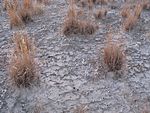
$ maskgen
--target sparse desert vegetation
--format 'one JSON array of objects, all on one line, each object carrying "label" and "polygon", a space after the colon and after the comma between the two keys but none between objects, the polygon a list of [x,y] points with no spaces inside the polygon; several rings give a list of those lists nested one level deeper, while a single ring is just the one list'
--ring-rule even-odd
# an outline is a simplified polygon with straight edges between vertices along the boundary
[{"label": "sparse desert vegetation", "polygon": [[0,113],[149,113],[150,109],[150,87],[149,83],[150,79],[150,0],[2,0],[0,3],[0,9],[2,9],[0,13]]},{"label": "sparse desert vegetation", "polygon": [[126,18],[130,15],[131,11],[130,6],[126,4],[125,4],[122,9],[121,12],[121,16],[124,18]]},{"label": "sparse desert vegetation", "polygon": [[73,113],[87,113],[87,107],[83,105],[79,105],[81,106],[78,106],[75,108]]},{"label": "sparse desert vegetation", "polygon": [[124,7],[121,13],[122,17],[126,17],[124,20],[123,25],[125,30],[128,31],[133,29],[133,27],[137,24],[138,20],[139,19],[142,12],[143,8],[142,4],[136,4],[134,9],[130,9],[132,8],[129,6],[125,6],[125,9]]},{"label": "sparse desert vegetation", "polygon": [[75,4],[72,2],[71,1],[69,8],[66,19],[65,20],[63,27],[63,34],[67,36],[67,35],[74,34],[89,35],[91,35],[95,33],[98,28],[99,27],[95,25],[91,22],[87,20],[88,21],[84,20],[80,20],[78,17],[77,12],[74,6]]},{"label": "sparse desert vegetation", "polygon": [[146,0],[144,0],[143,3],[143,9],[150,10],[150,1]]},{"label": "sparse desert vegetation", "polygon": [[94,15],[96,19],[100,19],[106,16],[107,14],[107,10],[105,9],[99,9],[99,11],[98,9]]},{"label": "sparse desert vegetation", "polygon": [[19,27],[28,23],[29,22],[33,21],[32,17],[35,15],[43,13],[43,9],[44,5],[42,4],[42,0],[41,2],[29,0],[25,0],[21,1],[21,4],[20,1],[16,0],[10,1],[12,0],[4,0],[4,4],[3,2],[4,6],[3,4],[4,9],[6,9],[9,17],[10,19],[10,28],[12,29],[14,27]]},{"label": "sparse desert vegetation", "polygon": [[116,42],[111,39],[109,39],[109,40],[106,44],[104,48],[104,53],[103,58],[104,56],[104,62],[107,66],[109,71],[114,71],[121,70],[125,62],[125,55],[121,47],[121,44],[118,42]]},{"label": "sparse desert vegetation", "polygon": [[13,39],[14,46],[15,46],[13,50],[12,49],[12,54],[10,60],[10,67],[9,65],[10,77],[11,79],[17,87],[29,87],[36,79],[34,78],[37,78],[36,71],[36,64],[34,58],[34,47],[33,42],[29,41],[31,40],[29,39],[27,34],[23,33],[15,33]]}]

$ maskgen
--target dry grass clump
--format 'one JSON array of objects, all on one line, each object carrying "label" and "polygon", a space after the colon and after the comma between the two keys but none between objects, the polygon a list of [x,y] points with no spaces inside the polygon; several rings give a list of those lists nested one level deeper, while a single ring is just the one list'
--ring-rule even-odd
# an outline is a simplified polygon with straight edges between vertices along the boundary
[{"label": "dry grass clump", "polygon": [[29,10],[21,9],[20,9],[18,13],[19,16],[24,23],[25,24],[26,24],[31,21],[33,21],[32,18],[31,12]]},{"label": "dry grass clump", "polygon": [[121,15],[124,17],[126,17],[123,23],[124,29],[127,31],[132,30],[130,29],[134,29],[133,28],[136,24],[137,23],[139,18],[140,18],[143,8],[143,7],[142,3],[137,3],[134,8],[135,9],[131,9],[128,7],[122,10]]},{"label": "dry grass clump", "polygon": [[28,9],[32,7],[32,3],[31,0],[23,0],[23,7],[26,9]]},{"label": "dry grass clump", "polygon": [[3,9],[6,10],[9,3],[9,1],[7,0],[3,0],[2,5]]},{"label": "dry grass clump", "polygon": [[135,16],[139,18],[142,12],[143,8],[143,4],[140,2],[141,3],[136,3],[133,9],[131,6],[133,5],[131,5],[125,4],[121,11],[121,16],[127,18],[129,15],[134,14],[134,16]]},{"label": "dry grass clump", "polygon": [[17,3],[20,1],[16,0],[11,1],[9,0],[4,0],[4,6],[6,9],[8,13],[8,15],[10,19],[10,26],[11,28],[14,27],[27,24],[28,22],[33,21],[32,18],[32,16],[36,15],[34,14],[39,14],[43,13],[43,5],[37,2],[33,2],[32,0],[24,0],[20,2],[22,3]]},{"label": "dry grass clump", "polygon": [[142,4],[136,4],[134,11],[136,13],[134,13],[136,17],[140,18],[141,12],[142,14],[143,6]]},{"label": "dry grass clump", "polygon": [[33,6],[32,3],[32,1],[30,0],[23,0],[23,6],[20,6],[20,8],[18,8],[18,14],[22,20],[25,24],[29,22],[30,21],[32,21],[31,17],[32,19],[32,11],[31,11]]},{"label": "dry grass clump", "polygon": [[144,113],[150,113],[150,112],[145,110],[146,111],[141,112]]},{"label": "dry grass clump", "polygon": [[144,110],[140,113],[150,113],[150,109],[148,108],[144,108]]},{"label": "dry grass clump", "polygon": [[95,4],[96,0],[74,0],[74,3],[78,4],[77,3],[81,4],[82,7],[89,6],[90,7],[91,5],[91,7]]},{"label": "dry grass clump", "polygon": [[105,4],[106,4],[110,1],[108,0],[96,0],[96,3]]},{"label": "dry grass clump", "polygon": [[97,27],[93,25],[93,24],[86,21],[76,20],[69,20],[65,22],[64,25],[63,31],[64,35],[69,36],[67,35],[74,34],[89,35],[90,35],[94,34],[97,28]]},{"label": "dry grass clump", "polygon": [[92,10],[93,6],[94,5],[93,0],[88,0],[88,6],[89,10]]},{"label": "dry grass clump", "polygon": [[82,7],[89,6],[87,7],[91,10],[92,9],[94,5],[100,4],[104,4],[104,5],[108,4],[109,1],[112,1],[110,0],[75,0],[75,3],[79,3]]},{"label": "dry grass clump", "polygon": [[123,25],[125,30],[128,31],[132,29],[133,29],[133,28],[136,24],[138,20],[138,17],[134,16],[130,14],[131,15],[127,16],[129,17],[124,20],[124,25]]},{"label": "dry grass clump", "polygon": [[17,5],[14,3],[10,3],[12,2],[8,3],[11,4],[7,6],[7,9],[8,15],[10,19],[10,27],[12,30],[12,27],[18,27],[19,25],[19,27],[25,24],[30,20],[31,20],[31,16],[28,9],[24,8],[28,6],[26,4],[25,7],[18,9],[18,5]]},{"label": "dry grass clump", "polygon": [[20,27],[24,24],[22,19],[20,17],[16,12],[15,8],[12,6],[7,8],[8,15],[10,18],[10,28],[13,29],[11,28],[15,26]]},{"label": "dry grass clump", "polygon": [[143,9],[150,10],[150,1],[146,0],[144,1],[143,2]]},{"label": "dry grass clump", "polygon": [[106,16],[107,14],[107,10],[105,9],[99,9],[101,10],[97,10],[95,14],[94,13],[94,17],[97,19],[100,19]]},{"label": "dry grass clump", "polygon": [[103,55],[104,59],[104,62],[107,66],[109,70],[110,71],[114,71],[121,70],[124,64],[125,60],[124,61],[125,57],[125,56],[120,44],[116,42],[114,42],[111,40],[109,41],[108,41],[104,48],[104,57]]},{"label": "dry grass clump", "polygon": [[82,105],[81,106],[77,106],[76,109],[75,108],[73,113],[87,113],[87,107]]},{"label": "dry grass clump", "polygon": [[93,24],[88,21],[79,20],[78,17],[77,13],[73,5],[74,4],[72,4],[69,9],[67,16],[64,23],[63,30],[63,34],[67,36],[67,35],[74,34],[89,35],[93,35],[91,34],[95,33],[96,29],[98,28],[97,26]]},{"label": "dry grass clump", "polygon": [[38,3],[46,5],[50,3],[50,0],[37,0]]},{"label": "dry grass clump", "polygon": [[149,100],[147,100],[142,108],[141,109],[141,113],[150,113],[150,103],[148,102],[147,101]]},{"label": "dry grass clump", "polygon": [[20,33],[15,33],[13,39],[14,37],[13,41],[15,46],[13,50],[11,58],[9,72],[10,70],[10,76],[15,85],[20,88],[21,87],[28,87],[35,81],[36,75],[36,66],[34,58],[34,49],[33,44],[29,39],[27,35],[28,34]]},{"label": "dry grass clump", "polygon": [[26,20],[31,20],[31,17],[36,14],[39,14],[43,12],[43,5],[41,3],[37,2],[38,1],[33,2],[30,0],[24,0],[24,4],[21,10],[23,11],[21,12],[27,12],[23,14],[23,17],[26,17],[27,15],[28,19]]},{"label": "dry grass clump", "polygon": [[40,3],[36,2],[34,3],[33,4],[32,15],[39,15],[43,13],[44,11],[43,12],[44,5]]},{"label": "dry grass clump", "polygon": [[127,5],[126,5],[122,8],[121,12],[121,16],[124,18],[126,18],[130,15],[131,11],[130,7]]}]

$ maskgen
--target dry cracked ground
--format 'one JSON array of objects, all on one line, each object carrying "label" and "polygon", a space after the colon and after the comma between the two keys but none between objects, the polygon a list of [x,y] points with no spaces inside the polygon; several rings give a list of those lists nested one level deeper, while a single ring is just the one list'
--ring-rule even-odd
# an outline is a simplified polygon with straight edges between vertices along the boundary
[{"label": "dry cracked ground", "polygon": [[[50,4],[46,6],[42,15],[34,17],[34,21],[26,25],[25,30],[35,41],[37,49],[36,59],[38,59],[39,75],[40,81],[38,85],[28,89],[17,89],[12,86],[9,80],[8,70],[9,52],[11,48],[11,39],[13,32],[18,31],[15,29],[11,30],[8,17],[5,11],[1,11],[0,20],[0,113],[73,113],[73,109],[77,106],[83,105],[87,107],[87,113],[141,113],[145,109],[150,109],[150,11],[143,11],[140,19],[134,29],[129,32],[126,32],[120,29],[121,21],[120,8],[123,3],[123,0],[119,0],[107,5],[108,9],[113,6],[113,9],[109,10],[106,18],[98,21],[99,29],[93,36],[79,36],[79,35],[67,37],[63,36],[61,31],[68,5],[65,0],[51,0]],[[126,66],[118,77],[113,72],[107,72],[107,70],[103,68],[102,57],[102,49],[104,46],[109,29],[107,28],[111,25],[114,32],[113,37],[123,41],[126,55]]]}]

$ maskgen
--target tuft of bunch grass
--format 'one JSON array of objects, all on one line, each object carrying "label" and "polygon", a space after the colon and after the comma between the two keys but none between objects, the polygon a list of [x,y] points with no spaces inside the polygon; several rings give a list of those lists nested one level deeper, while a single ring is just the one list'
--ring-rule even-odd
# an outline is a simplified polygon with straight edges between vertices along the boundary
[{"label": "tuft of bunch grass", "polygon": [[75,3],[79,3],[78,2],[80,3],[82,7],[89,6],[87,7],[91,10],[93,6],[93,5],[100,4],[106,4],[104,5],[108,4],[109,0],[75,0]]},{"label": "tuft of bunch grass", "polygon": [[33,2],[30,0],[24,0],[24,2],[22,10],[24,10],[24,12],[27,12],[29,18],[29,15],[31,18],[31,16],[43,13],[43,7],[44,7],[43,3],[46,3],[46,0],[38,0]]},{"label": "tuft of bunch grass", "polygon": [[6,10],[9,3],[8,0],[3,0],[3,5],[2,3],[3,10]]},{"label": "tuft of bunch grass", "polygon": [[38,0],[36,1],[40,4],[48,5],[50,2],[50,0]]},{"label": "tuft of bunch grass", "polygon": [[88,21],[74,20],[69,20],[64,23],[63,34],[67,36],[71,34],[76,34],[87,35],[91,35],[95,33],[95,32],[98,28],[98,27],[93,25],[93,24],[88,22]]},{"label": "tuft of bunch grass", "polygon": [[87,111],[87,110],[86,106],[80,105],[82,106],[78,106],[75,108],[73,113],[86,113]]},{"label": "tuft of bunch grass", "polygon": [[98,9],[94,15],[96,19],[100,19],[106,16],[107,14],[107,10],[105,9],[100,9],[99,11]]},{"label": "tuft of bunch grass", "polygon": [[19,17],[20,17],[24,24],[26,24],[30,21],[32,21],[31,12],[27,9],[20,8],[19,12],[18,13]]},{"label": "tuft of bunch grass", "polygon": [[43,12],[44,5],[42,3],[36,2],[34,3],[33,4],[32,15],[39,15],[43,13],[44,11]]},{"label": "tuft of bunch grass", "polygon": [[27,24],[28,22],[32,22],[32,20],[33,22],[32,17],[35,15],[43,13],[43,7],[44,7],[41,3],[37,2],[33,2],[32,0],[25,0],[21,1],[20,5],[18,2],[18,0],[13,0],[13,2],[11,1],[5,0],[4,2],[6,1],[5,5],[6,4],[5,8],[6,6],[8,14],[8,15],[10,19],[10,25],[11,23],[10,27],[12,28],[13,27],[18,27],[18,26]]},{"label": "tuft of bunch grass", "polygon": [[150,1],[146,0],[144,0],[143,3],[143,9],[150,10]]},{"label": "tuft of bunch grass", "polygon": [[121,16],[124,18],[126,18],[130,15],[131,11],[130,7],[126,5],[125,5],[121,11]]},{"label": "tuft of bunch grass", "polygon": [[10,28],[12,29],[14,27],[20,27],[24,25],[22,20],[18,14],[16,13],[16,9],[11,3],[8,7],[7,5],[7,9],[8,15],[10,19]]},{"label": "tuft of bunch grass", "polygon": [[88,1],[88,6],[89,10],[92,10],[94,4],[93,0],[88,0],[87,3]]},{"label": "tuft of bunch grass", "polygon": [[109,40],[105,46],[104,48],[104,52],[103,59],[104,57],[104,62],[106,65],[109,71],[116,71],[121,70],[124,64],[125,60],[124,61],[125,57],[125,56],[120,44],[116,42],[114,42],[111,40]]},{"label": "tuft of bunch grass", "polygon": [[123,26],[126,31],[128,31],[132,29],[133,29],[133,28],[136,24],[138,22],[138,18],[139,19],[143,9],[143,6],[140,2],[138,5],[138,2],[135,6],[135,8],[134,8],[132,13],[130,8],[130,13],[128,10],[127,15],[128,16],[124,15],[125,16],[126,16],[125,20],[124,21]]},{"label": "tuft of bunch grass", "polygon": [[146,110],[141,113],[150,113],[150,111],[146,111]]},{"label": "tuft of bunch grass", "polygon": [[32,7],[32,3],[31,0],[23,0],[23,7],[26,9],[28,9]]},{"label": "tuft of bunch grass", "polygon": [[104,4],[108,4],[108,0],[96,0],[97,3]]},{"label": "tuft of bunch grass", "polygon": [[133,29],[133,28],[136,24],[138,20],[138,17],[131,14],[128,16],[129,17],[124,20],[124,24],[123,25],[125,30],[128,31],[132,29]]},{"label": "tuft of bunch grass", "polygon": [[11,80],[13,81],[16,86],[20,88],[21,87],[26,87],[24,88],[31,86],[31,85],[35,80],[37,78],[36,73],[36,64],[34,58],[34,48],[33,44],[29,39],[27,34],[23,33],[15,33],[13,38],[14,46],[16,47],[14,47],[12,55],[10,61],[10,68],[9,68]]},{"label": "tuft of bunch grass", "polygon": [[16,11],[19,5],[18,0],[13,0],[13,4],[15,8]]},{"label": "tuft of bunch grass", "polygon": [[92,35],[98,28],[97,26],[93,24],[88,21],[79,20],[78,17],[79,16],[76,11],[73,4],[71,4],[71,7],[70,5],[69,10],[63,26],[63,34],[67,36],[71,34],[75,34],[88,35]]},{"label": "tuft of bunch grass", "polygon": [[32,9],[33,5],[31,0],[23,0],[23,4],[20,8],[19,10],[18,8],[18,14],[22,20],[25,24],[29,22],[30,21],[32,21]]},{"label": "tuft of bunch grass", "polygon": [[20,27],[26,24],[27,22],[33,20],[31,19],[31,15],[30,11],[31,13],[30,9],[28,9],[30,5],[26,4],[29,2],[24,2],[27,0],[24,0],[23,6],[21,5],[22,6],[18,6],[18,1],[16,0],[12,1],[14,2],[9,2],[7,6],[7,9],[8,15],[10,19],[10,28],[12,29],[14,27]]},{"label": "tuft of bunch grass", "polygon": [[143,6],[142,4],[136,4],[134,11],[135,12],[135,16],[139,18],[140,18],[141,12],[142,14]]}]

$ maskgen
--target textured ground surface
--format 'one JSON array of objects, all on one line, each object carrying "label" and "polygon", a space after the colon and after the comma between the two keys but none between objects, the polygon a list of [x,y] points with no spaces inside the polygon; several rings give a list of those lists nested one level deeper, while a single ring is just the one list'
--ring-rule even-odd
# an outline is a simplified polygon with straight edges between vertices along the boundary
[{"label": "textured ground surface", "polygon": [[[92,36],[78,36],[64,37],[61,32],[61,27],[65,17],[68,5],[66,4],[65,0],[51,0],[50,6],[46,6],[44,14],[34,18],[34,22],[28,24],[25,29],[35,41],[37,48],[37,53],[36,57],[39,61],[39,65],[40,85],[29,89],[17,89],[10,85],[10,81],[8,79],[8,60],[11,38],[12,35],[15,30],[10,30],[8,18],[5,11],[0,14],[0,113],[33,113],[38,109],[40,109],[40,113],[72,113],[74,107],[81,104],[86,105],[88,109],[88,113],[140,113],[144,108],[150,109],[150,11],[143,11],[140,20],[132,31],[126,32],[120,30],[121,20],[119,13],[122,2],[121,0],[108,5],[107,7],[115,6],[116,8],[109,11],[106,18],[97,22],[101,28]],[[99,59],[101,51],[104,46],[107,34],[110,24],[115,32],[114,37],[115,38],[123,41],[127,58],[127,65],[120,77],[115,77],[114,73],[108,73],[100,66],[99,68],[98,64],[102,64]]]}]

